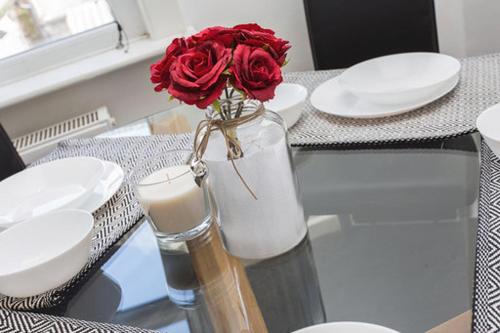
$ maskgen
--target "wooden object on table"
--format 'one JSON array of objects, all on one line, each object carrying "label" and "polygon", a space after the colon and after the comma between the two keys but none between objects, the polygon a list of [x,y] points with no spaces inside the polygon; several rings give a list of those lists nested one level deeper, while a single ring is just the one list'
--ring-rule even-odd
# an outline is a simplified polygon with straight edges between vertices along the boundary
[{"label": "wooden object on table", "polygon": [[239,260],[229,255],[223,247],[218,225],[214,223],[206,232],[194,239],[186,242],[191,256],[193,266],[203,291],[212,323],[215,332],[222,333],[247,332],[264,333],[268,332],[261,312],[243,266]]},{"label": "wooden object on table", "polygon": [[161,119],[152,119],[150,126],[151,132],[154,134],[178,134],[187,133],[193,131],[186,116],[179,114],[175,113],[165,118]]},{"label": "wooden object on table", "polygon": [[428,331],[427,333],[470,333],[471,329],[472,313],[470,310],[463,313]]}]

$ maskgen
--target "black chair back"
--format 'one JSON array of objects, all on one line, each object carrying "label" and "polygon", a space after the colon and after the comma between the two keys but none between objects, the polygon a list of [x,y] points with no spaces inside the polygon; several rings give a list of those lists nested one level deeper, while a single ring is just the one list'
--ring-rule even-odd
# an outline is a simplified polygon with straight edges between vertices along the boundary
[{"label": "black chair back", "polygon": [[316,69],[326,69],[345,68],[368,59],[384,55],[406,52],[424,51],[439,52],[434,6],[433,0],[304,0],[305,9],[315,66]]},{"label": "black chair back", "polygon": [[14,146],[13,146],[12,142],[4,129],[0,123],[0,181],[22,170],[26,167]]}]

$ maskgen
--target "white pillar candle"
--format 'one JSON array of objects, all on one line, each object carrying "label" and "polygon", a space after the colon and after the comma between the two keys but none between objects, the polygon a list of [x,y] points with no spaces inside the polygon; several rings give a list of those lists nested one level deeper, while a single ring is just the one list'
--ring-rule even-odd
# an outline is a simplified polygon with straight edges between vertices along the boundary
[{"label": "white pillar candle", "polygon": [[137,194],[139,202],[158,230],[163,233],[178,233],[187,231],[199,225],[206,218],[207,212],[203,189],[196,184],[190,169],[188,165],[181,165],[162,169],[153,173],[142,180],[137,187]]}]

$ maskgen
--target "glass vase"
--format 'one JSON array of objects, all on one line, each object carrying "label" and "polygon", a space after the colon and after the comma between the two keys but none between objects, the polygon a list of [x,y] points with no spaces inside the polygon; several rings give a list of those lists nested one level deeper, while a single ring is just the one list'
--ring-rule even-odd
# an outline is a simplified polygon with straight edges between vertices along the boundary
[{"label": "glass vase", "polygon": [[[237,138],[242,154],[233,160],[234,164],[229,159],[227,142],[221,131],[214,131],[210,136],[203,158],[208,165],[210,186],[218,206],[220,222],[226,248],[234,256],[247,259],[262,259],[277,256],[292,249],[306,236],[307,230],[297,184],[297,179],[292,162],[286,127],[282,118],[274,112],[267,111],[250,121],[226,130]],[[264,106],[254,101],[245,101],[245,114],[255,112]],[[229,104],[234,106],[239,103]]]}]

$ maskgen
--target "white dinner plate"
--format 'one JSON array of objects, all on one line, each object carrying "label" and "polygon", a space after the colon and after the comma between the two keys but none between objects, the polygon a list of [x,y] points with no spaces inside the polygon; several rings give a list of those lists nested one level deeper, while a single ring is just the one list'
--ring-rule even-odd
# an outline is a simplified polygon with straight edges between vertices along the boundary
[{"label": "white dinner plate", "polygon": [[102,161],[104,168],[103,176],[89,196],[87,198],[78,208],[86,211],[92,213],[94,212],[103,205],[117,192],[121,185],[123,181],[124,177],[124,172],[122,168],[117,164],[112,162],[106,161]]},{"label": "white dinner plate", "polygon": [[21,221],[53,211],[65,208],[75,208],[80,206],[90,195],[104,173],[104,164],[98,159],[91,157],[73,157],[53,161],[26,169],[0,182],[0,229],[4,229]]},{"label": "white dinner plate", "polygon": [[391,116],[407,112],[416,109],[432,102],[447,94],[457,85],[459,79],[458,74],[446,82],[431,95],[425,99],[418,102],[394,105],[375,104],[361,99],[340,86],[338,77],[333,78],[323,83],[314,90],[311,96],[310,100],[313,107],[320,111],[330,114],[342,117],[359,118],[375,118]]},{"label": "white dinner plate", "polygon": [[378,104],[389,104],[394,105],[406,103],[417,103],[435,93],[435,91],[459,73],[461,65],[458,60],[448,55],[426,52],[415,52],[390,55],[368,60],[355,65],[344,71],[339,77],[339,83],[343,88],[364,100]]},{"label": "white dinner plate", "polygon": [[334,323],[329,323],[317,325],[309,327],[293,332],[294,333],[333,333],[331,332],[340,333],[398,333],[397,331],[384,327],[377,325],[365,323],[357,322],[332,322]]}]

